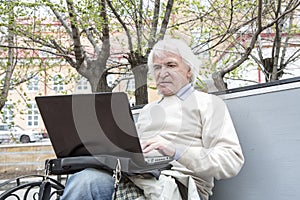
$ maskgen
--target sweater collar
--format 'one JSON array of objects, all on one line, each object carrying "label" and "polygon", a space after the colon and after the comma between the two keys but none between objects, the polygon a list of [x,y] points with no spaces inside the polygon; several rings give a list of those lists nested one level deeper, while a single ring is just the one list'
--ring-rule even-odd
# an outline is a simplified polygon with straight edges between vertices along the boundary
[{"label": "sweater collar", "polygon": [[[171,96],[175,96],[177,97],[181,100],[183,101],[188,98],[195,89],[194,88],[192,84],[190,83],[186,85],[179,90],[176,94],[177,95],[173,95]],[[158,103],[162,102],[166,97],[162,97],[161,100],[158,101]]]},{"label": "sweater collar", "polygon": [[176,94],[177,97],[183,101],[194,91],[194,88],[191,83],[190,83],[186,85],[179,90]]}]

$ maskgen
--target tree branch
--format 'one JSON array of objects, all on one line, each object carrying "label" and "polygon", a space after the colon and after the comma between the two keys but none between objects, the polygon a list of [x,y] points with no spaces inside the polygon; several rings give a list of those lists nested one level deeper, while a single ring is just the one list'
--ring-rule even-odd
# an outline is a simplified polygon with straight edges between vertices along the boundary
[{"label": "tree branch", "polygon": [[[195,54],[199,54],[203,52],[204,51],[208,51],[213,49],[221,44],[225,41],[227,41],[227,39],[231,37],[239,30],[243,27],[249,24],[253,23],[253,21],[257,20],[257,17],[255,17],[251,19],[230,30],[228,30],[223,34],[217,35],[213,37],[206,41],[206,43],[209,43],[218,39],[219,39],[218,41],[213,44],[215,45],[213,45],[207,49],[206,49],[202,51],[195,51]],[[196,45],[193,49],[200,48],[200,45]]]},{"label": "tree branch", "polygon": [[225,74],[233,70],[238,67],[246,60],[247,60],[251,52],[254,47],[258,37],[261,32],[268,28],[272,26],[279,20],[289,13],[296,9],[300,4],[300,1],[293,6],[295,7],[292,7],[284,12],[279,16],[268,24],[264,26],[258,24],[261,24],[262,6],[262,0],[258,0],[258,16],[257,18],[258,28],[253,35],[249,45],[249,47],[245,48],[245,51],[243,55],[237,62],[232,65],[228,67],[226,67],[217,72],[213,73],[212,77],[213,77],[215,84],[216,87],[220,90],[228,89],[227,88],[226,84],[221,80],[223,79]]},{"label": "tree branch", "polygon": [[100,15],[103,20],[102,29],[102,45],[101,52],[99,58],[106,61],[108,58],[110,54],[110,40],[108,20],[106,10],[106,2],[105,0],[101,0],[101,11]]},{"label": "tree branch", "polygon": [[168,0],[166,8],[165,15],[164,15],[160,31],[159,35],[158,40],[161,40],[164,36],[167,29],[168,24],[170,17],[172,9],[174,2],[173,0]]},{"label": "tree branch", "polygon": [[143,0],[140,0],[138,11],[137,21],[136,24],[137,39],[137,43],[138,47],[137,45],[138,52],[142,53],[142,34],[141,36],[143,25],[142,21],[143,17],[142,15],[143,5]]},{"label": "tree branch", "polygon": [[293,12],[291,12],[291,14],[289,18],[289,23],[288,32],[287,30],[288,34],[286,36],[283,47],[281,53],[281,58],[279,66],[280,69],[284,69],[286,65],[285,64],[284,62],[286,54],[287,49],[289,45],[288,46],[289,40],[291,37],[290,33],[291,33],[292,28],[293,24]]},{"label": "tree branch", "polygon": [[74,44],[74,49],[77,68],[79,68],[83,62],[84,60],[83,52],[81,43],[80,38],[79,30],[77,26],[79,24],[77,19],[75,9],[73,6],[73,0],[67,0],[67,5],[70,18],[71,29],[72,31],[72,36]]},{"label": "tree branch", "polygon": [[149,41],[149,45],[148,46],[152,48],[154,46],[156,33],[157,31],[159,17],[160,1],[161,0],[155,0],[153,15],[151,26],[150,37]]},{"label": "tree branch", "polygon": [[133,48],[132,40],[129,29],[127,27],[125,23],[121,18],[121,17],[116,10],[112,4],[110,0],[108,0],[106,1],[108,5],[114,14],[117,19],[120,23],[125,31],[126,35],[128,39],[129,51],[132,52],[134,51]]},{"label": "tree branch", "polygon": [[55,8],[52,2],[50,1],[52,0],[47,0],[49,4],[48,4],[50,8],[56,17],[58,19],[65,29],[70,37],[72,38],[72,32],[66,21],[67,20],[64,20],[62,16]]}]

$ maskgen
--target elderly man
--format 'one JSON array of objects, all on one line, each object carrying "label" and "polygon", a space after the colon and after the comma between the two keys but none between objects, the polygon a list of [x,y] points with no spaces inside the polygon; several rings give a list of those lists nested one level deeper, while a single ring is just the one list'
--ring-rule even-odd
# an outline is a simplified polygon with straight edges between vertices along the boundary
[{"label": "elderly man", "polygon": [[[200,62],[190,49],[183,41],[175,39],[167,39],[158,42],[153,48],[148,58],[148,65],[155,78],[158,91],[163,97],[159,100],[146,105],[141,112],[138,120],[137,127],[143,151],[146,155],[155,152],[173,157],[171,170],[163,170],[159,180],[139,177],[129,177],[122,185],[121,190],[126,190],[126,185],[137,188],[139,199],[191,199],[195,198],[207,200],[212,193],[214,179],[221,179],[235,176],[240,170],[244,163],[244,159],[237,135],[225,103],[219,98],[213,95],[197,91],[193,86],[199,70]],[[87,169],[72,176],[66,186],[62,199],[111,199],[114,189],[114,182],[109,172],[93,169]],[[178,184],[189,189],[187,196],[183,197],[178,188]]]}]

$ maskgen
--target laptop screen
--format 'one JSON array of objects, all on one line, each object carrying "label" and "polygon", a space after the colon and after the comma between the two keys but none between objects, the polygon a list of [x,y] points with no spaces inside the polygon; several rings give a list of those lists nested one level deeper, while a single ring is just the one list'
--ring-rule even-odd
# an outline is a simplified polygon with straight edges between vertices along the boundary
[{"label": "laptop screen", "polygon": [[135,125],[132,116],[127,95],[124,93],[120,92],[118,93],[102,93],[84,94],[36,97],[37,104],[57,157],[59,158],[75,156],[94,155],[103,155],[107,154],[128,157],[133,159],[142,156],[142,153]]}]

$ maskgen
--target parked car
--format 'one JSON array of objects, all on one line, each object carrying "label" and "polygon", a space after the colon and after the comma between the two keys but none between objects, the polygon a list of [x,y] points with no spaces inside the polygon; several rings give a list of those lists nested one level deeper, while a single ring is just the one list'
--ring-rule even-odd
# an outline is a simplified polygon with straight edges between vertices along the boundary
[{"label": "parked car", "polygon": [[25,130],[23,129],[19,126],[11,126],[7,124],[0,124],[0,143],[10,142],[11,141],[15,139],[17,142],[26,143],[39,141],[43,138],[42,134],[36,131],[30,130]]}]

